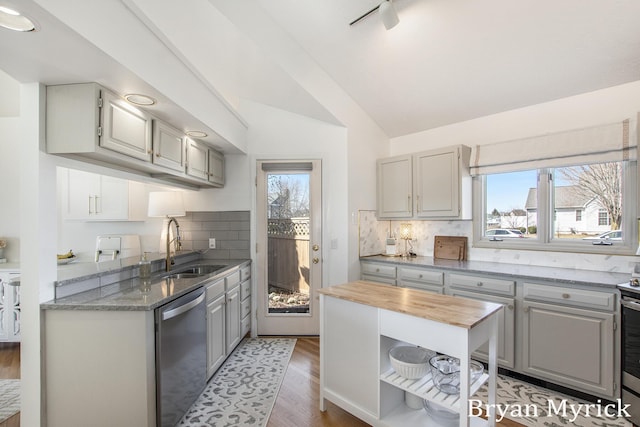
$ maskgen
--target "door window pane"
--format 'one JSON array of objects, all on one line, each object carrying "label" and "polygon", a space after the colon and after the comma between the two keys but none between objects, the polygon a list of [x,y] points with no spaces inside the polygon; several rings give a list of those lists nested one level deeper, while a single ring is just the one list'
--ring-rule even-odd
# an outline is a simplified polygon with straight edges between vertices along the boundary
[{"label": "door window pane", "polygon": [[310,211],[309,196],[309,187],[310,177],[309,173],[293,173],[289,174],[275,173],[268,173],[267,178],[267,205],[268,285],[268,313],[309,313],[310,278],[309,261],[309,215]]},{"label": "door window pane", "polygon": [[536,214],[537,204],[537,170],[487,175],[485,184],[486,210],[487,208],[484,236],[491,239],[516,238],[527,238],[536,237],[537,230],[536,225],[537,218]]}]

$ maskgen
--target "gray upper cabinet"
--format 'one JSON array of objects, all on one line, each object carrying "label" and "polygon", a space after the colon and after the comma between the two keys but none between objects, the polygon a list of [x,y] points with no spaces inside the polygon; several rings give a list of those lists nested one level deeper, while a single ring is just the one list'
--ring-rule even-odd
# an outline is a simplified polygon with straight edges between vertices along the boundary
[{"label": "gray upper cabinet", "polygon": [[[95,83],[48,86],[46,108],[46,148],[48,153],[61,155],[120,169],[126,169],[145,174],[152,178],[195,187],[221,187],[224,183],[224,156],[202,142],[198,142],[202,158],[197,158],[197,153],[191,154],[187,146],[187,139],[181,131],[158,119],[146,111],[133,106],[117,95]],[[193,160],[191,169],[186,166],[190,153]],[[214,164],[215,170],[210,170],[209,164]]]},{"label": "gray upper cabinet", "polygon": [[223,155],[204,144],[198,141],[186,137],[187,166],[186,173],[190,176],[209,183],[210,185],[223,187],[224,183],[224,159]]},{"label": "gray upper cabinet", "polygon": [[146,162],[151,162],[152,156],[152,141],[151,137],[152,119],[149,114],[132,106],[125,101],[106,89],[101,89],[103,119],[102,124],[99,129],[100,139],[100,146],[122,154],[127,155]]},{"label": "gray upper cabinet", "polygon": [[412,216],[413,212],[412,163],[412,157],[409,155],[377,160],[377,202],[378,218],[408,218]]},{"label": "gray upper cabinet", "polygon": [[161,166],[181,172],[185,170],[185,139],[182,133],[178,130],[159,120],[153,120],[153,163]]},{"label": "gray upper cabinet", "polygon": [[378,219],[408,218],[423,219],[471,219],[471,178],[469,174],[469,166],[470,148],[463,145],[377,160],[377,197]]}]

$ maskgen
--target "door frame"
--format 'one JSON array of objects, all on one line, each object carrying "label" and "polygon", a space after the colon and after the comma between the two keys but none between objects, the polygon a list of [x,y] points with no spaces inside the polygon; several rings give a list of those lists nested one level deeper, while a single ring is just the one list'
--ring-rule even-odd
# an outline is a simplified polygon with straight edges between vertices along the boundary
[{"label": "door frame", "polygon": [[[319,335],[320,324],[319,319],[319,301],[317,292],[322,286],[322,255],[323,251],[322,238],[322,215],[323,211],[322,200],[322,159],[287,159],[283,160],[275,159],[256,159],[255,163],[256,205],[256,217],[255,255],[256,262],[254,295],[256,296],[254,310],[256,314],[252,330],[258,335]],[[309,241],[310,249],[309,253],[310,283],[309,313],[301,314],[290,313],[286,314],[267,313],[268,309],[267,290],[268,285],[267,256],[268,249],[266,191],[266,171],[262,171],[262,164],[277,164],[285,166],[283,169],[273,170],[268,172],[293,172],[297,170],[304,171],[294,167],[298,164],[311,164],[309,188],[310,215],[309,232]],[[319,259],[315,265],[312,261],[313,257]],[[291,165],[292,169],[286,169],[286,164]],[[318,249],[312,250],[313,245],[317,245]]]}]

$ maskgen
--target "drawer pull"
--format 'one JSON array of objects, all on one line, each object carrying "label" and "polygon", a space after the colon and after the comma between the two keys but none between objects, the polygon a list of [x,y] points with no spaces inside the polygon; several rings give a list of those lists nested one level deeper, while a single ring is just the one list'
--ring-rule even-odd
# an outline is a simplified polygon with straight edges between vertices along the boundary
[{"label": "drawer pull", "polygon": [[378,268],[376,268],[376,272],[380,272],[380,269]]},{"label": "drawer pull", "polygon": [[562,296],[562,298],[567,299],[571,298],[570,297],[570,294],[566,293],[563,293]]},{"label": "drawer pull", "polygon": [[477,282],[477,286],[480,287],[484,286],[483,285],[483,282]]},{"label": "drawer pull", "polygon": [[420,279],[424,277],[423,276],[422,274],[418,274],[420,275],[418,276]]},{"label": "drawer pull", "polygon": [[513,310],[514,309],[514,305],[512,304],[508,304],[507,307],[509,310]]}]

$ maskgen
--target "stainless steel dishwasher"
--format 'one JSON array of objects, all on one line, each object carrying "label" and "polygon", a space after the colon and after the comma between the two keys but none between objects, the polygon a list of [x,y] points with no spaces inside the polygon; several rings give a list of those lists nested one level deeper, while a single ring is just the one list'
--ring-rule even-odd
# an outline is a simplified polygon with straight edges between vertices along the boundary
[{"label": "stainless steel dishwasher", "polygon": [[175,300],[156,309],[155,314],[156,342],[156,395],[157,425],[164,427],[174,427],[202,392],[206,384],[206,316],[205,293],[204,288],[199,288]]}]

